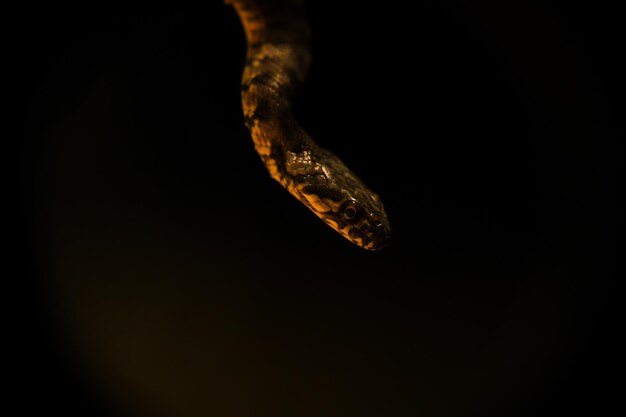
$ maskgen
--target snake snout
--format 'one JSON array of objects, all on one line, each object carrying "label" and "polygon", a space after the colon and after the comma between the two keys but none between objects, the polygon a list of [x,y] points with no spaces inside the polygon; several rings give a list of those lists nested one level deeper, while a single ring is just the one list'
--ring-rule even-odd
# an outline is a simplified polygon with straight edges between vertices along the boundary
[{"label": "snake snout", "polygon": [[382,223],[377,223],[372,229],[372,236],[374,243],[373,250],[379,250],[384,248],[388,246],[390,242],[391,238],[390,231],[389,227]]},{"label": "snake snout", "polygon": [[368,224],[366,236],[367,236],[367,241],[364,247],[369,250],[376,251],[383,249],[389,245],[391,236],[390,225],[384,212],[375,211],[370,214],[366,224]]}]

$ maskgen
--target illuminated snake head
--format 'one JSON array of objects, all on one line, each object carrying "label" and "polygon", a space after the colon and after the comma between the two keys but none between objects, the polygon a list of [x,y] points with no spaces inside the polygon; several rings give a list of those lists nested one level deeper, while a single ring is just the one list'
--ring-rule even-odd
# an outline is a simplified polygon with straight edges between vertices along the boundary
[{"label": "illuminated snake head", "polygon": [[288,190],[327,224],[350,241],[365,249],[374,251],[382,249],[389,243],[390,226],[381,199],[364,185],[360,179],[338,158],[328,151],[318,148],[312,151],[308,150],[299,153],[287,152],[285,160],[286,173],[290,180],[282,183]]}]

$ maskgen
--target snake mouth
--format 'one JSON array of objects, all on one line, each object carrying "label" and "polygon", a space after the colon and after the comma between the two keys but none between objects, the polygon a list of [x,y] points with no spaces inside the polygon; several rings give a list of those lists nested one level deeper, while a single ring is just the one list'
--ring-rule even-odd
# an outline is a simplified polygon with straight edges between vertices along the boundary
[{"label": "snake mouth", "polygon": [[382,223],[378,223],[372,228],[371,233],[371,237],[367,243],[366,248],[373,251],[377,251],[385,248],[389,245],[391,238],[389,227]]},{"label": "snake mouth", "polygon": [[387,247],[390,242],[390,228],[384,223],[375,223],[374,226],[367,226],[363,228],[351,231],[350,236],[352,241],[363,248],[369,251],[378,251]]},{"label": "snake mouth", "polygon": [[371,226],[372,223],[365,222],[358,225],[356,225],[347,229],[339,230],[341,234],[360,247],[369,251],[377,251],[383,249],[389,245],[390,239],[390,227],[384,223],[377,223],[373,226]]}]

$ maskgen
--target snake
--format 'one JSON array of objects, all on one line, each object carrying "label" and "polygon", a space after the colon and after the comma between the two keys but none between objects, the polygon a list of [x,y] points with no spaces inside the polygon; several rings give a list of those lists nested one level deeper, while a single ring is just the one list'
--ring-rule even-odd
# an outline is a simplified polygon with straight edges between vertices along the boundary
[{"label": "snake", "polygon": [[241,97],[244,123],[250,133],[256,150],[271,177],[275,180],[330,227],[351,242],[368,251],[377,251],[388,246],[390,239],[390,224],[380,197],[365,185],[362,180],[333,153],[320,145],[300,126],[293,114],[292,105],[297,90],[305,81],[311,60],[311,30],[307,18],[305,6],[302,0],[225,0],[226,4],[233,6],[245,32],[247,49],[241,84]]}]

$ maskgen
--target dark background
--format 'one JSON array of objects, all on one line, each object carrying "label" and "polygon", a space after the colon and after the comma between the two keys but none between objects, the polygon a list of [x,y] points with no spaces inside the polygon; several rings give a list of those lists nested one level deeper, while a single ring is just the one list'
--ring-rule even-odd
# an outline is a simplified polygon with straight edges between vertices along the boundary
[{"label": "dark background", "polygon": [[619,15],[602,1],[581,7],[564,1],[467,1],[419,2],[413,11],[398,3],[310,1],[308,10],[314,35],[312,70],[295,106],[298,118],[317,141],[336,152],[383,198],[393,226],[393,245],[380,254],[363,252],[330,230],[268,177],[245,130],[240,109],[239,83],[246,45],[235,12],[218,1],[99,2],[26,4],[10,13],[9,82],[18,93],[12,101],[18,123],[18,200],[16,270],[6,278],[8,317],[16,331],[7,335],[12,400],[23,415],[35,415],[41,407],[68,415],[109,416],[523,416],[598,415],[621,406],[616,382],[620,307],[616,291],[617,247],[622,225],[619,205],[623,96]]}]

